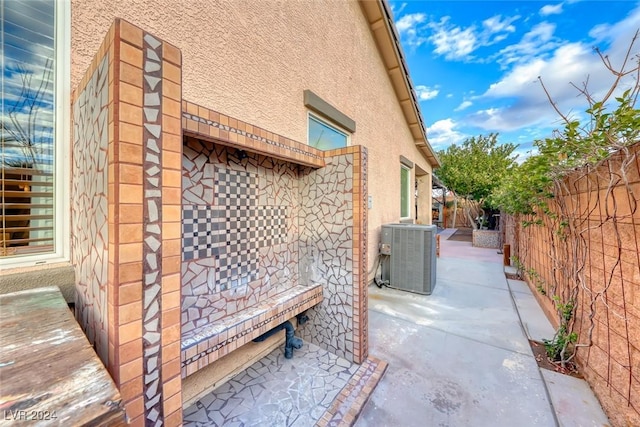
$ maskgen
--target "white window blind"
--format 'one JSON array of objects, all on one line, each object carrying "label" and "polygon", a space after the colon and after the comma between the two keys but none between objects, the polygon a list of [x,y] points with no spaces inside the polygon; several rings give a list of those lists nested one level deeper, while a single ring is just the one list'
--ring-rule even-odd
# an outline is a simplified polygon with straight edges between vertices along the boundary
[{"label": "white window blind", "polygon": [[56,58],[55,29],[55,2],[51,0],[30,0],[22,1],[0,0],[0,43],[2,51],[2,72],[1,82],[2,96],[0,116],[0,257],[48,252],[54,251],[55,221],[55,117]]}]

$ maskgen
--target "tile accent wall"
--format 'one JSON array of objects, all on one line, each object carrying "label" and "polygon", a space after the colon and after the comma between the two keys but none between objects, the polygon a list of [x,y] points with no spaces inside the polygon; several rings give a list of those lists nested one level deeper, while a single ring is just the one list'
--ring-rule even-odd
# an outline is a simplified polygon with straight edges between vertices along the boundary
[{"label": "tile accent wall", "polygon": [[[265,300],[274,301],[300,283],[310,284],[317,279],[323,285],[324,303],[312,311],[312,320],[302,332],[319,346],[361,364],[366,354],[366,152],[361,146],[323,152],[249,124],[181,100],[181,54],[177,48],[118,18],[111,27],[85,76],[74,93],[74,148],[72,196],[77,208],[73,214],[72,258],[78,274],[78,316],[119,388],[132,425],[180,425],[182,421],[181,376],[181,339],[205,324],[234,315]],[[321,295],[304,296],[306,291],[280,305],[293,309],[316,305]],[[276,307],[263,314],[272,322],[280,321]],[[239,337],[227,348],[244,344],[247,336],[234,330]],[[266,323],[256,329],[252,318],[252,334],[272,324]]]},{"label": "tile accent wall", "polygon": [[71,240],[72,262],[76,269],[76,316],[88,339],[94,346],[103,363],[108,364],[108,330],[107,295],[108,245],[109,239],[107,187],[108,183],[107,168],[109,137],[108,121],[109,117],[109,57],[108,52],[96,65],[95,69],[90,75],[84,88],[78,92],[73,107],[73,129],[71,211]]},{"label": "tile accent wall", "polygon": [[354,209],[354,230],[353,247],[355,263],[354,268],[354,329],[353,333],[354,345],[354,362],[363,363],[368,357],[368,279],[369,275],[368,258],[368,190],[367,186],[368,180],[367,174],[368,168],[368,153],[366,147],[354,147],[354,189],[353,193]]},{"label": "tile accent wall", "polygon": [[143,168],[144,174],[143,187],[144,197],[143,208],[144,224],[142,252],[143,260],[143,322],[142,327],[143,369],[144,380],[143,391],[145,411],[145,423],[153,425],[163,418],[162,383],[161,333],[162,329],[162,296],[161,292],[162,274],[162,207],[163,203],[162,192],[162,90],[162,42],[146,33],[143,37],[143,137]]},{"label": "tile accent wall", "polygon": [[309,311],[311,320],[300,329],[302,337],[348,360],[361,364],[367,356],[366,307],[366,215],[365,209],[366,188],[363,182],[366,178],[366,150],[360,146],[325,152],[326,167],[317,170],[307,169],[301,172],[300,253],[300,274],[302,283],[319,282],[324,284],[324,299],[321,305]]},{"label": "tile accent wall", "polygon": [[[185,249],[182,265],[182,336],[187,342],[204,326],[240,312],[285,289],[290,276],[301,284],[322,283],[324,287],[324,302],[314,310],[315,324],[304,328],[305,337],[324,348],[360,364],[367,358],[367,236],[366,185],[367,153],[365,148],[357,146],[322,152],[240,121],[185,101],[183,105],[183,124],[186,137],[183,163],[183,242]],[[227,207],[224,194],[233,185],[224,181],[230,170],[245,192],[253,191],[252,175],[257,162],[263,167],[258,174],[257,200],[235,199],[233,212]],[[266,191],[286,194],[292,202],[291,207],[271,201]],[[251,241],[258,235],[259,262],[257,278],[249,273],[256,265],[250,262],[256,247]],[[287,248],[271,256],[269,248],[280,248],[284,243],[282,229],[284,221],[287,232]],[[278,175],[286,168],[286,182],[272,182],[261,177]],[[233,248],[233,259],[228,260],[228,248]],[[266,153],[269,158],[253,152]]]},{"label": "tile accent wall", "polygon": [[322,301],[323,295],[322,285],[314,286],[295,286],[257,305],[242,311],[235,315],[225,318],[224,322],[210,323],[205,328],[199,329],[200,334],[191,334],[183,339],[182,346],[182,376],[185,377],[214,362],[219,358],[247,343],[298,314],[316,305]]},{"label": "tile accent wall", "polygon": [[[74,129],[73,200],[78,209],[73,214],[73,259],[79,279],[78,290],[81,320],[89,309],[108,314],[102,317],[108,331],[104,346],[96,339],[98,349],[120,391],[131,425],[158,425],[179,426],[182,421],[180,358],[181,167],[182,139],[180,122],[181,108],[181,54],[177,48],[118,18],[113,24],[86,75],[74,93]],[[92,243],[82,234],[85,230],[97,239]],[[108,76],[105,90],[102,76]],[[84,284],[88,275],[92,282]]]},{"label": "tile accent wall", "polygon": [[191,339],[193,334],[198,334],[197,329],[255,305],[298,284],[297,256],[298,166],[278,160],[192,138],[186,138],[183,154],[182,185],[182,233],[183,243],[182,266],[182,341]]}]

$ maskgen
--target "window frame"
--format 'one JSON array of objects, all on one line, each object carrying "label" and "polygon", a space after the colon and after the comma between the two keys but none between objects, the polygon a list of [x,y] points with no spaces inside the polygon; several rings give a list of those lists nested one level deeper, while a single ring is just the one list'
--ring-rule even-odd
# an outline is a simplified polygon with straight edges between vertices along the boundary
[{"label": "window frame", "polygon": [[[411,181],[412,183],[411,174],[411,168],[406,165],[401,163],[400,184],[400,220],[412,220],[413,218],[411,214]],[[405,187],[403,187],[402,180],[402,175],[403,171],[407,171],[407,182]],[[403,206],[402,201],[403,191],[406,191],[406,206]],[[403,208],[406,208],[407,212],[407,216],[403,216]]]},{"label": "window frame", "polygon": [[324,125],[345,136],[346,143],[345,147],[349,147],[351,144],[351,133],[346,130],[333,122],[326,119],[310,111],[307,111],[307,145],[322,151],[328,151],[336,149],[343,148],[343,147],[332,148],[328,150],[324,150],[316,147],[313,147],[310,143],[310,122],[312,119]]},{"label": "window frame", "polygon": [[27,267],[38,265],[66,262],[70,261],[70,182],[71,178],[70,167],[71,140],[70,135],[71,112],[70,97],[71,99],[70,80],[71,56],[71,4],[65,0],[54,0],[55,9],[54,24],[56,65],[55,63],[54,106],[55,127],[54,132],[55,137],[54,158],[54,242],[52,251],[0,257],[0,267],[6,268]]}]

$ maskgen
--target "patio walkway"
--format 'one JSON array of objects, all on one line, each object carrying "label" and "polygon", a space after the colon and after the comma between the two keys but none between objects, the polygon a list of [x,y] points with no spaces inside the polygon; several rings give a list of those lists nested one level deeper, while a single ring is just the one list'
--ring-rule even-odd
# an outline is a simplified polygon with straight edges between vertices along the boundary
[{"label": "patio walkway", "polygon": [[441,251],[434,294],[425,296],[373,285],[369,289],[369,359],[362,365],[355,365],[307,342],[290,360],[283,359],[281,347],[206,396],[184,410],[184,426],[276,426],[351,425],[363,406],[355,425],[359,427],[402,426],[474,427],[515,426],[548,426],[605,427],[610,424],[586,382],[550,371],[541,372],[532,354],[527,337],[539,340],[553,335],[553,330],[524,282],[505,279],[501,255],[494,249],[473,248],[469,242],[446,240],[456,230],[445,230],[441,235]]},{"label": "patio walkway", "polygon": [[438,264],[436,287],[432,295],[426,296],[385,288],[369,287],[370,354],[388,362],[388,369],[356,423],[356,427],[395,426],[483,427],[491,426],[607,426],[609,422],[586,382],[549,371],[541,372],[533,356],[527,338],[540,339],[554,331],[523,281],[506,281],[501,258],[496,249],[473,248],[470,243],[446,240],[456,230],[445,230],[441,235],[441,252]]}]

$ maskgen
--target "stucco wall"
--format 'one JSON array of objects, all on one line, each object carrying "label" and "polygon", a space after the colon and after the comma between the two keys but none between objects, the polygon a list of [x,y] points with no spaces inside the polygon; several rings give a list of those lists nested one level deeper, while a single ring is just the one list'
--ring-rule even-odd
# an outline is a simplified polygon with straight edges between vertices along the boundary
[{"label": "stucco wall", "polygon": [[75,302],[75,275],[73,265],[64,263],[43,266],[39,266],[27,268],[17,268],[5,271],[0,274],[0,282],[3,284],[0,287],[0,294],[8,293],[41,287],[52,286],[58,286],[67,302]]},{"label": "stucco wall", "polygon": [[373,198],[373,209],[369,211],[369,266],[374,269],[380,224],[399,221],[400,214],[400,154],[409,159],[423,170],[431,173],[431,167],[416,148],[367,23],[356,1],[263,1],[235,0],[231,1],[195,0],[189,2],[126,0],[97,0],[91,2],[72,0],[72,88],[77,84],[109,26],[116,17],[123,18],[172,43],[183,51],[183,95],[185,99],[302,142],[306,141],[307,123],[307,110],[303,104],[303,90],[309,89],[354,120],[357,128],[351,139],[351,144],[368,146],[369,150],[369,193]]}]

